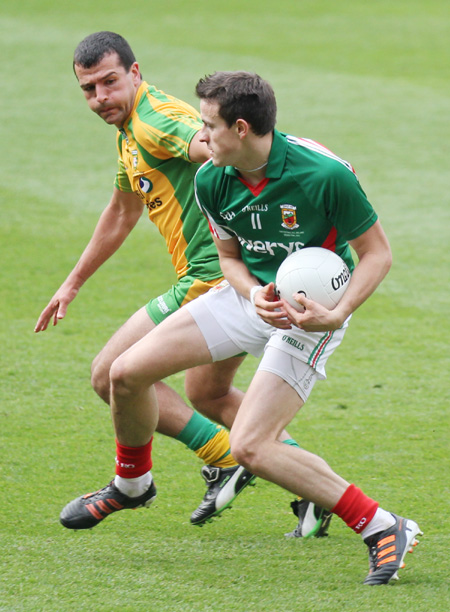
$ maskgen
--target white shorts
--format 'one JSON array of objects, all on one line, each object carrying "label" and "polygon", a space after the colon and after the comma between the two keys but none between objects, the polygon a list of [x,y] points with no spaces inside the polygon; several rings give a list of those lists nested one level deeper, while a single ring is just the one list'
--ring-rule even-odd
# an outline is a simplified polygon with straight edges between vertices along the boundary
[{"label": "white shorts", "polygon": [[305,401],[317,379],[326,379],[325,367],[326,361],[343,339],[350,317],[345,322],[341,328],[333,332],[306,332],[296,327],[286,330],[278,329],[264,322],[256,313],[254,306],[225,281],[183,307],[189,310],[205,339],[213,361],[219,361],[246,352],[258,357],[265,353],[258,369],[274,372],[288,382]]}]

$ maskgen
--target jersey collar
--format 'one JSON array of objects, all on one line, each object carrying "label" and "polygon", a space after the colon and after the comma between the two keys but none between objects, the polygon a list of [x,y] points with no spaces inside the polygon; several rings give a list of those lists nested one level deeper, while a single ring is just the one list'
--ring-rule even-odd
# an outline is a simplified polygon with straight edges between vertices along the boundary
[{"label": "jersey collar", "polygon": [[[275,129],[273,140],[265,175],[266,178],[280,178],[282,174],[287,153],[288,143],[286,139],[279,131]],[[225,166],[225,174],[238,177],[240,176],[239,172],[232,166]]]},{"label": "jersey collar", "polygon": [[147,82],[143,81],[142,81],[136,93],[136,95],[134,101],[133,107],[130,114],[124,123],[124,128],[127,127],[131,118],[135,112],[146,90],[147,90],[149,86]]}]

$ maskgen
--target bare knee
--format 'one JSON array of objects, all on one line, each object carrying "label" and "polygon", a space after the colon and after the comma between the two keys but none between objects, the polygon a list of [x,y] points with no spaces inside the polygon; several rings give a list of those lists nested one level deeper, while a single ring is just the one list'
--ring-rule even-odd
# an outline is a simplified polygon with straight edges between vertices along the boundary
[{"label": "bare knee", "polygon": [[94,359],[91,366],[91,384],[94,390],[103,401],[109,404],[110,400],[110,370],[111,364],[110,362],[106,363],[100,352]]},{"label": "bare knee", "polygon": [[198,367],[187,371],[185,379],[185,392],[193,407],[203,414],[226,427],[231,428],[243,397],[243,393],[232,385],[232,375],[226,371],[221,372],[216,364]]},{"label": "bare knee", "polygon": [[200,410],[202,405],[209,400],[209,395],[207,390],[200,385],[193,381],[186,375],[185,382],[185,390],[187,397],[193,406]]},{"label": "bare knee", "polygon": [[211,402],[221,398],[228,393],[230,386],[229,382],[223,380],[219,381],[215,380],[211,364],[196,367],[187,371],[185,377],[185,391],[189,400],[194,406],[200,410],[203,406],[207,406]]},{"label": "bare knee", "polygon": [[186,394],[193,407],[202,414],[227,428],[231,428],[242,400],[242,393],[235,388],[231,388],[221,396],[216,390],[210,386],[203,387],[200,385],[197,387],[186,387]]},{"label": "bare knee", "polygon": [[142,383],[129,366],[126,357],[120,356],[113,362],[109,371],[109,376],[111,393],[116,396],[126,397],[139,392],[142,388]]},{"label": "bare knee", "polygon": [[230,442],[231,454],[238,463],[253,473],[258,473],[258,467],[261,462],[261,445],[249,435],[248,436],[244,434],[231,432],[230,435]]},{"label": "bare knee", "polygon": [[92,363],[91,370],[91,384],[97,394],[106,402],[110,403],[110,370],[113,362],[117,358],[129,348],[153,329],[155,325],[148,315],[144,306],[142,307],[116,332],[96,357]]},{"label": "bare knee", "polygon": [[185,390],[187,398],[195,409],[204,414],[216,419],[216,416],[220,415],[222,404],[226,401],[229,390],[226,390],[224,393],[207,382],[203,380],[203,384],[199,381],[196,383],[190,381],[186,378]]}]

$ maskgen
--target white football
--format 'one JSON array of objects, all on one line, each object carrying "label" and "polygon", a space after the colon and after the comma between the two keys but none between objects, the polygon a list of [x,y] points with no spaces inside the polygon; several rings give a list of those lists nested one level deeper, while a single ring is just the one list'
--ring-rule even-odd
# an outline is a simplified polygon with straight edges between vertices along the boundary
[{"label": "white football", "polygon": [[301,294],[331,310],[336,306],[345,292],[350,281],[350,271],[342,258],[330,250],[318,247],[311,247],[302,249],[291,254],[285,259],[278,269],[275,282],[278,295],[284,299],[301,313],[304,309],[292,296],[297,293]]}]

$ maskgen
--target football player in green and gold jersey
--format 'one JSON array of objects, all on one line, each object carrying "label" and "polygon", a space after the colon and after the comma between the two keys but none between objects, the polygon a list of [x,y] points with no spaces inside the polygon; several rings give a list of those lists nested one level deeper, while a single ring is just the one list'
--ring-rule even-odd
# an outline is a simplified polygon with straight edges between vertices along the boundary
[{"label": "football player in green and gold jersey", "polygon": [[[89,107],[107,123],[117,127],[118,169],[111,199],[98,222],[91,239],[76,265],[41,314],[35,328],[36,332],[45,330],[52,319],[54,325],[66,315],[67,308],[81,287],[120,246],[134,227],[146,206],[150,218],[165,240],[178,280],[166,293],[153,299],[132,316],[114,335],[92,363],[92,385],[99,396],[109,404],[109,368],[114,359],[146,334],[172,312],[222,280],[217,254],[206,223],[195,202],[193,191],[193,178],[199,164],[207,159],[207,148],[197,139],[201,122],[197,111],[187,104],[158,90],[142,80],[139,66],[129,45],[120,35],[110,32],[99,32],[86,37],[78,46],[74,55],[74,70]],[[224,509],[252,478],[231,456],[227,430],[192,410],[170,387],[161,382],[157,390],[160,412],[157,430],[184,443],[205,462],[202,473],[209,488],[205,498],[194,514],[192,522],[201,524]],[[149,471],[142,477],[139,471],[139,459],[133,449],[120,444],[120,433],[117,440],[116,476],[110,487],[116,503],[126,507],[148,504],[156,495]],[[226,406],[232,416],[241,402],[241,392],[232,387],[233,375],[244,357],[240,356],[218,367],[191,373],[188,390],[200,408],[204,401]],[[227,487],[226,503],[221,508],[215,504],[221,484]],[[91,515],[103,519],[110,512],[90,504]],[[132,466],[133,478],[124,478],[125,466]],[[145,439],[144,443],[151,446],[151,440]]]},{"label": "football player in green and gold jersey", "polygon": [[[92,363],[92,385],[99,396],[108,404],[110,400],[110,368],[113,361],[174,311],[219,283],[222,279],[217,253],[205,219],[195,202],[193,180],[200,163],[208,159],[208,149],[198,136],[202,124],[198,112],[188,104],[162,92],[142,79],[138,63],[126,39],[112,32],[98,32],[85,38],[78,46],[74,55],[74,70],[89,107],[107,123],[117,127],[118,168],[111,200],[101,216],[91,239],[74,268],[43,311],[35,327],[36,332],[45,330],[52,319],[54,325],[65,316],[68,306],[86,281],[120,246],[136,224],[144,208],[164,239],[177,275],[177,282],[162,295],[154,298],[131,317],[114,335]],[[187,406],[175,392],[162,382],[157,387],[159,415],[156,431],[182,441],[205,462],[201,472],[208,488],[203,501],[191,516],[191,523],[200,525],[223,510],[252,479],[252,475],[238,465],[230,453],[228,431]],[[89,520],[82,526],[95,525],[115,509],[148,505],[156,495],[148,463],[137,456],[136,447],[150,448],[152,440],[141,434],[147,422],[137,424],[137,442],[126,444],[135,431],[131,424],[117,434],[116,477],[106,490],[106,504],[97,504],[95,495],[86,501]],[[232,386],[233,376],[244,357],[240,355],[222,362],[193,369],[186,374],[186,391],[193,404],[226,428],[231,426],[243,394]],[[61,521],[67,528],[75,525],[62,517]]]}]

